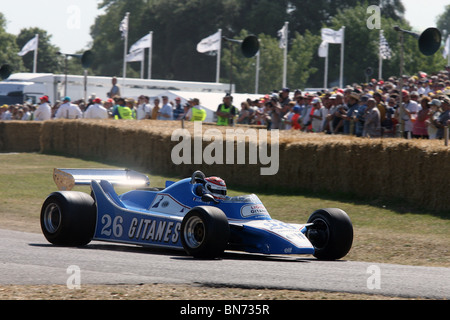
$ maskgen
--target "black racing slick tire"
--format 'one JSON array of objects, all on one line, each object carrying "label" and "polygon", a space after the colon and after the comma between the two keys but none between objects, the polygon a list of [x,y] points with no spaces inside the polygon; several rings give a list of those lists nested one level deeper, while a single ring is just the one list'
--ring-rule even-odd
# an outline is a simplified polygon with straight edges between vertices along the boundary
[{"label": "black racing slick tire", "polygon": [[223,253],[228,243],[230,235],[230,230],[227,218],[223,211],[217,208],[208,206],[200,206],[192,209],[187,213],[182,222],[181,227],[181,240],[183,247],[188,254],[198,259],[212,259],[219,258]]},{"label": "black racing slick tire", "polygon": [[96,217],[96,208],[95,203],[92,197],[86,193],[71,191],[55,192],[49,195],[42,206],[40,219],[42,232],[47,240],[51,243],[55,245],[74,247],[83,246],[89,243],[92,239],[95,231]]},{"label": "black racing slick tire", "polygon": [[315,211],[309,218],[307,222],[314,224],[307,228],[306,235],[314,247],[315,251],[314,256],[320,260],[335,260],[343,258],[350,250],[353,242],[353,229],[351,221],[347,213],[340,209],[333,208],[331,209],[323,209]]}]

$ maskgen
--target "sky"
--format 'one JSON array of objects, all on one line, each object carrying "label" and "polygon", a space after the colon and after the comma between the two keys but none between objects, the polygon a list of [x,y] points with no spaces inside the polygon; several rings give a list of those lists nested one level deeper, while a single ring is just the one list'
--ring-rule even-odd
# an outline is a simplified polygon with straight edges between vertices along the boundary
[{"label": "sky", "polygon": [[4,15],[7,21],[6,32],[13,34],[18,35],[23,28],[38,27],[47,31],[48,34],[52,35],[51,43],[60,48],[61,52],[71,54],[83,49],[88,49],[92,39],[90,35],[90,28],[94,24],[96,16],[102,13],[98,8],[99,0],[0,0],[1,5],[0,10]]},{"label": "sky", "polygon": [[[83,49],[88,49],[92,39],[90,35],[90,27],[94,24],[96,16],[103,13],[97,7],[100,0],[0,0],[2,4],[0,10],[5,15],[7,22],[6,31],[15,35],[19,34],[21,29],[32,27],[38,27],[47,31],[52,36],[51,43],[60,48],[63,53],[71,54]],[[402,0],[406,10],[405,17],[417,32],[423,31],[428,27],[436,26],[436,17],[440,14],[444,12],[444,7],[450,4],[450,0]]]}]

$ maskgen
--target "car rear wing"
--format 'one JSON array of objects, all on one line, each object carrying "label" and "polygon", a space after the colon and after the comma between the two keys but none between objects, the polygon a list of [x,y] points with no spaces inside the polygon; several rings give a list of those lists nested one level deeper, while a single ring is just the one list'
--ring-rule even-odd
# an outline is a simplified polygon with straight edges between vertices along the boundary
[{"label": "car rear wing", "polygon": [[133,187],[148,187],[150,184],[149,178],[144,174],[128,169],[56,169],[55,167],[53,174],[53,178],[59,190],[64,191],[68,191],[73,189],[75,185],[90,185],[92,180],[99,182],[105,180],[116,186]]}]

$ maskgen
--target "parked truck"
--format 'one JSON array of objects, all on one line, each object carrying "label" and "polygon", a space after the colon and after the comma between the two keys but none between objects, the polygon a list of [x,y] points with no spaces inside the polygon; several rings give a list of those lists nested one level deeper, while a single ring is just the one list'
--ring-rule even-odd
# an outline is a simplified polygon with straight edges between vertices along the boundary
[{"label": "parked truck", "polygon": [[[88,99],[92,96],[98,97],[104,100],[108,98],[108,94],[112,86],[112,77],[108,77],[64,75],[60,75],[41,73],[17,73],[11,75],[5,80],[0,82],[0,105],[9,104],[20,104],[27,102],[33,104],[38,103],[41,96],[47,95],[52,103],[62,99],[66,96],[70,96],[73,100],[84,99]],[[121,89],[121,94],[126,97],[135,98],[143,94],[152,97],[157,96],[167,91],[178,92],[176,91],[205,93],[206,92],[223,94],[229,90],[229,84],[205,82],[174,81],[164,80],[149,80],[126,78],[128,79],[118,78],[118,84]]]}]

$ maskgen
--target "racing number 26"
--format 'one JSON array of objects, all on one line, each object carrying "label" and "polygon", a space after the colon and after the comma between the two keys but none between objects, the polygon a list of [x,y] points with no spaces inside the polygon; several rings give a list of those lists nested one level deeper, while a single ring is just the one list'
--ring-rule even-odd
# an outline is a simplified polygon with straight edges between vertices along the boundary
[{"label": "racing number 26", "polygon": [[122,228],[123,218],[120,216],[116,216],[113,220],[110,215],[106,214],[102,216],[101,221],[104,225],[101,231],[101,235],[104,235],[110,237],[112,233],[115,237],[119,238],[122,236],[123,232],[123,226]]}]

